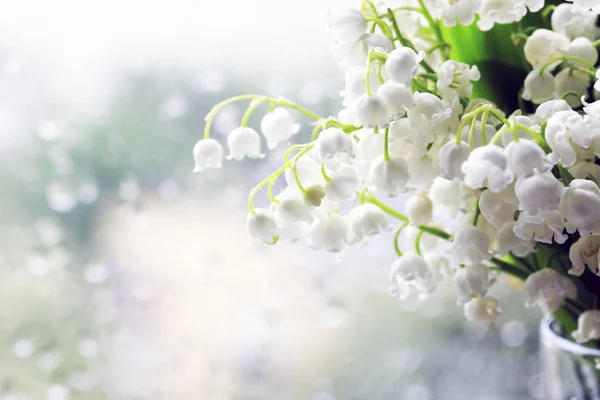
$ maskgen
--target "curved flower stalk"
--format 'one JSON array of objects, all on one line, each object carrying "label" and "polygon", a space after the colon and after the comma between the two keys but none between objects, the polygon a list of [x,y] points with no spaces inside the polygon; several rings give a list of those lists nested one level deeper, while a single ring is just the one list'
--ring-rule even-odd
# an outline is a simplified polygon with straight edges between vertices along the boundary
[{"label": "curved flower stalk", "polygon": [[[460,304],[467,319],[493,325],[502,309],[490,292],[500,272],[525,281],[528,307],[536,306],[553,314],[566,329],[579,319],[580,326],[573,336],[578,342],[598,339],[597,295],[590,288],[599,285],[600,213],[600,161],[600,102],[589,98],[600,86],[597,65],[600,30],[594,24],[599,12],[597,5],[581,0],[546,8],[543,0],[509,0],[405,1],[394,9],[365,0],[360,8],[332,12],[329,17],[334,56],[343,70],[345,81],[340,116],[321,116],[289,100],[258,95],[237,96],[216,105],[207,116],[204,137],[193,148],[197,171],[221,167],[224,150],[219,142],[209,137],[214,116],[227,104],[245,101],[250,103],[239,125],[227,138],[230,159],[263,158],[262,140],[269,150],[289,141],[300,129],[296,113],[312,120],[312,141],[288,147],[281,166],[250,190],[248,225],[250,233],[263,243],[274,244],[279,240],[306,241],[312,248],[342,254],[350,247],[368,244],[386,231],[395,230],[392,246],[397,256],[390,273],[392,294],[404,298],[414,295],[421,299],[433,295],[440,280],[454,275]],[[444,34],[460,24],[486,30],[495,25],[522,21],[526,14],[540,11],[545,27],[518,25],[508,38],[529,69],[517,87],[507,86],[505,91],[520,99],[521,109],[500,109],[491,98],[477,98],[475,89],[484,76],[479,67],[448,56],[455,53]],[[269,106],[259,128],[264,138],[247,123],[260,106]],[[412,193],[405,213],[393,207],[393,199],[406,191]],[[254,208],[254,198],[260,193],[271,201],[267,208]],[[443,215],[456,220],[445,228],[436,220]],[[283,175],[286,184],[274,194],[275,183]]]}]

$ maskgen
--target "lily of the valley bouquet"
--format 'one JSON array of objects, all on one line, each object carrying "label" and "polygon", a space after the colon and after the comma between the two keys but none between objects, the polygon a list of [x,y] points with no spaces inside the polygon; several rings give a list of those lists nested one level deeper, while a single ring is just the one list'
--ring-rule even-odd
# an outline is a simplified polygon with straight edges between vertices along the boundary
[{"label": "lily of the valley bouquet", "polygon": [[[488,293],[500,272],[525,281],[526,307],[539,306],[559,322],[567,336],[583,344],[600,338],[599,270],[600,226],[600,106],[600,73],[595,66],[598,62],[600,0],[577,0],[555,4],[542,0],[364,0],[359,8],[332,12],[329,19],[333,53],[343,70],[346,85],[341,93],[343,107],[336,116],[320,116],[288,99],[245,94],[220,103],[207,115],[204,136],[194,147],[195,171],[221,167],[225,152],[220,142],[210,137],[213,118],[229,103],[247,101],[248,107],[239,126],[227,136],[227,159],[262,158],[265,147],[270,150],[288,143],[301,127],[295,120],[299,113],[313,120],[311,141],[289,146],[280,166],[249,192],[247,227],[251,235],[266,243],[305,240],[314,248],[342,254],[348,247],[364,245],[385,231],[394,230],[393,243],[397,258],[390,268],[390,292],[401,298],[415,295],[422,299],[432,294],[442,278],[453,279],[467,320],[493,323],[501,311],[498,301]],[[261,136],[247,121],[263,105],[265,114],[260,125]],[[404,212],[394,208],[389,200],[410,192]],[[268,208],[254,207],[255,196],[271,199]],[[283,190],[273,190],[277,180],[287,183]]]}]

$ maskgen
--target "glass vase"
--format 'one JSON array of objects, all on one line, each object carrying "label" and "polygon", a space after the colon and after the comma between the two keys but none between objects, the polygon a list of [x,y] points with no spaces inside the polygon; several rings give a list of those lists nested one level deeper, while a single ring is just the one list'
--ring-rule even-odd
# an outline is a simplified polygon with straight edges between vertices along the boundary
[{"label": "glass vase", "polygon": [[540,347],[542,382],[541,394],[543,400],[600,400],[600,371],[597,367],[600,357],[600,350],[592,349],[578,344],[563,334],[558,324],[550,318],[545,318],[540,325]]}]

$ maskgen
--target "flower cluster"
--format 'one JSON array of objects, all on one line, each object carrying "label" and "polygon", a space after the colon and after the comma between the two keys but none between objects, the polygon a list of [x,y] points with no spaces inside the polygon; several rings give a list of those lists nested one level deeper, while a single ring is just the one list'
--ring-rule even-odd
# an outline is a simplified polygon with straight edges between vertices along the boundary
[{"label": "flower cluster", "polygon": [[[220,144],[210,137],[210,125],[216,113],[228,103],[251,100],[239,127],[226,138],[231,159],[263,158],[260,134],[246,125],[250,116],[262,103],[271,106],[259,126],[269,151],[288,141],[300,131],[291,109],[314,120],[311,142],[289,146],[282,166],[250,191],[248,223],[249,233],[264,243],[305,240],[311,247],[342,255],[350,246],[362,246],[388,231],[394,231],[394,248],[398,257],[390,270],[390,291],[401,298],[430,296],[443,278],[452,277],[456,284],[458,304],[464,307],[466,319],[492,324],[501,311],[497,300],[488,293],[501,272],[525,280],[526,307],[537,306],[550,313],[561,311],[581,323],[573,337],[579,341],[600,338],[600,321],[594,295],[587,294],[578,277],[599,274],[600,222],[600,165],[600,101],[593,102],[594,89],[600,90],[597,68],[600,30],[596,24],[600,7],[585,0],[544,8],[542,14],[553,28],[516,32],[512,38],[523,42],[523,55],[531,67],[518,92],[530,104],[506,114],[490,99],[473,97],[474,87],[481,78],[479,67],[449,58],[451,47],[444,39],[444,26],[476,24],[481,30],[521,20],[528,10],[535,13],[544,7],[544,0],[474,0],[400,1],[400,8],[364,1],[361,9],[346,9],[330,14],[331,48],[344,73],[345,86],[341,93],[343,107],[336,116],[322,117],[288,100],[254,95],[234,97],[216,106],[206,118],[205,136],[194,148],[196,171],[221,167],[224,151]],[[411,192],[404,214],[392,207],[387,199]],[[271,204],[266,208],[254,208],[253,199],[264,187]],[[280,178],[286,181],[283,189],[274,194],[274,184]]]}]

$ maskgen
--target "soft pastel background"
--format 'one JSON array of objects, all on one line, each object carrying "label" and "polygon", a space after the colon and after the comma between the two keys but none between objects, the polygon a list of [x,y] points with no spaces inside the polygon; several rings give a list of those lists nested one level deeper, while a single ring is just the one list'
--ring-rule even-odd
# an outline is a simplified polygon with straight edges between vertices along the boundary
[{"label": "soft pastel background", "polygon": [[[431,300],[400,302],[387,293],[387,272],[395,256],[388,237],[351,252],[340,262],[329,254],[311,251],[303,244],[268,247],[256,243],[245,232],[247,190],[281,161],[281,151],[260,162],[226,162],[223,170],[193,175],[191,149],[201,134],[203,118],[213,103],[244,91],[283,94],[323,114],[335,112],[343,82],[329,53],[325,14],[328,9],[349,3],[342,0],[266,0],[240,1],[174,0],[38,1],[22,0],[3,5],[0,18],[0,398],[5,400],[128,399],[276,400],[483,399],[538,399],[537,310],[523,309],[523,294],[503,282],[491,291],[501,299],[504,312],[495,329],[465,323],[448,281]],[[221,139],[238,123],[243,109],[235,106],[226,108],[216,121],[214,136]],[[308,126],[297,140],[307,139]]]}]

